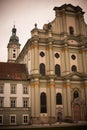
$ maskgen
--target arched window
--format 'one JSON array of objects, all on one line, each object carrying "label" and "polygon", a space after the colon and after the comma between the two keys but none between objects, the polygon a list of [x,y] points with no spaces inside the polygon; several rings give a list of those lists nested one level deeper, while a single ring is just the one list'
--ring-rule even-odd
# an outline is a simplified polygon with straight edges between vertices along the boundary
[{"label": "arched window", "polygon": [[75,98],[79,97],[79,94],[77,90],[75,92],[74,90],[73,97]]},{"label": "arched window", "polygon": [[60,76],[60,66],[61,65],[57,64],[55,66],[55,74],[58,76]]},{"label": "arched window", "polygon": [[43,77],[45,74],[45,65],[46,64],[42,63],[40,65],[40,73]]},{"label": "arched window", "polygon": [[40,105],[41,103],[40,112],[43,113],[47,113],[47,108],[46,97],[46,93],[44,92],[42,92],[40,96]]},{"label": "arched window", "polygon": [[57,93],[56,96],[56,105],[61,105],[62,103],[62,97],[61,93]]},{"label": "arched window", "polygon": [[72,35],[74,34],[74,29],[71,25],[69,28],[69,34]]},{"label": "arched window", "polygon": [[74,73],[75,71],[76,73],[77,69],[76,65],[72,65],[71,69]]}]

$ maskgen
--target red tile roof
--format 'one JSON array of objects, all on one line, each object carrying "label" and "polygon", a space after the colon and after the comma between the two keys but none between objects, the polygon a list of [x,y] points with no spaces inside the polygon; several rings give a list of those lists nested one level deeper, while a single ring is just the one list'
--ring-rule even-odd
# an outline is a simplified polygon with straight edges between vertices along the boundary
[{"label": "red tile roof", "polygon": [[8,80],[6,79],[17,80],[27,80],[28,74],[28,72],[25,64],[12,63],[8,62],[0,62],[0,81],[1,79],[5,79]]}]

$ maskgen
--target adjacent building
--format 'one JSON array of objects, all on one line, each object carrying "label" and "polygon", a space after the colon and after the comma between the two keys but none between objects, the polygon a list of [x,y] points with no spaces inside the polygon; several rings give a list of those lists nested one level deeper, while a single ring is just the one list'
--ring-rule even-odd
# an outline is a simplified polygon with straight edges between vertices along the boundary
[{"label": "adjacent building", "polygon": [[44,24],[43,29],[38,29],[37,24],[35,24],[35,28],[31,31],[31,38],[27,42],[20,53],[20,46],[19,39],[16,35],[16,29],[14,25],[12,32],[12,36],[11,36],[7,47],[8,49],[8,63],[0,63],[0,125],[9,125],[13,124],[17,125],[24,124],[29,124],[30,118],[32,119],[32,123],[53,123],[62,120],[72,120],[76,121],[81,120],[87,120],[87,25],[84,20],[84,13],[82,9],[78,6],[74,6],[70,4],[65,4],[60,7],[54,7],[55,17],[53,21],[48,23],[49,24]]}]

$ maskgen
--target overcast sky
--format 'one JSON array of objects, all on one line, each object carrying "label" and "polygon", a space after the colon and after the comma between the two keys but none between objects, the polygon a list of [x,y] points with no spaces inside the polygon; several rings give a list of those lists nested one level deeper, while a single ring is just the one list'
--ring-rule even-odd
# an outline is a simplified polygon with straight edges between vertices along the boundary
[{"label": "overcast sky", "polygon": [[38,28],[42,29],[44,24],[52,21],[55,17],[55,12],[53,10],[54,7],[57,6],[61,6],[61,5],[66,3],[69,4],[69,3],[73,5],[77,6],[77,5],[81,7],[85,13],[84,17],[85,19],[86,24],[87,22],[87,0],[0,0],[0,62],[6,62],[7,60],[7,45],[9,41],[9,39],[12,33],[11,30],[12,30],[14,23],[17,29],[17,36],[19,37],[19,41],[21,45],[21,49],[22,49],[27,40],[31,37],[31,33],[30,33],[33,28],[34,28],[34,24],[37,23]]}]

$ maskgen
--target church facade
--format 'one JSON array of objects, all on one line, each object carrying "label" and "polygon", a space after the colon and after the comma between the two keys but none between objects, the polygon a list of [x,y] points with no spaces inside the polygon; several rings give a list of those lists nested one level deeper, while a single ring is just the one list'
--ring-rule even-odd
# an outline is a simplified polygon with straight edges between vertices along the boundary
[{"label": "church facade", "polygon": [[[5,125],[7,120],[7,124],[29,124],[29,120],[31,119],[33,123],[54,123],[58,121],[75,120],[73,121],[87,120],[87,25],[84,20],[84,13],[82,9],[78,6],[74,6],[70,4],[65,4],[60,7],[54,7],[55,15],[55,19],[51,22],[47,24],[44,24],[43,29],[38,29],[37,24],[35,24],[35,28],[31,31],[31,38],[27,42],[20,53],[20,48],[19,39],[16,35],[16,29],[14,25],[12,32],[12,36],[11,36],[7,47],[8,49],[8,63],[1,63],[0,64],[4,64],[4,66],[9,66],[8,72],[2,67],[1,71],[2,75],[0,75],[0,105],[4,106],[0,108],[0,124]],[[9,93],[11,87],[13,94]],[[7,75],[4,74],[3,79],[2,76],[5,71]],[[17,92],[14,93],[16,87]],[[1,91],[4,86],[3,92]],[[7,94],[4,93],[5,89]],[[13,69],[10,67],[13,66]]]}]

